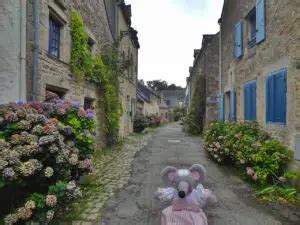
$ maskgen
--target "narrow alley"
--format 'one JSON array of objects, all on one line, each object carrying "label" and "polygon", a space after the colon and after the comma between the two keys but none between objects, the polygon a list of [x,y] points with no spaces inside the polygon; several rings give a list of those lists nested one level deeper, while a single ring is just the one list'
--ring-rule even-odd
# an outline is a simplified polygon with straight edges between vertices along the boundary
[{"label": "narrow alley", "polygon": [[221,167],[209,160],[202,147],[202,143],[200,137],[191,137],[182,132],[182,128],[177,122],[158,129],[152,136],[152,138],[148,145],[141,151],[137,155],[133,165],[132,175],[127,185],[118,193],[107,202],[101,225],[156,225],[160,224],[160,220],[161,212],[164,207],[158,200],[154,199],[154,193],[157,188],[163,186],[160,175],[160,172],[165,166],[170,165],[180,168],[188,168],[195,163],[200,163],[206,167],[208,175],[204,186],[212,190],[217,197],[218,201],[217,205],[207,208],[208,221],[210,225],[286,225],[296,225],[300,218],[300,214],[296,215],[296,209],[292,210],[282,209],[272,213],[272,207],[263,204],[254,199],[253,193],[250,186],[246,183],[238,176],[234,175],[234,171]]}]

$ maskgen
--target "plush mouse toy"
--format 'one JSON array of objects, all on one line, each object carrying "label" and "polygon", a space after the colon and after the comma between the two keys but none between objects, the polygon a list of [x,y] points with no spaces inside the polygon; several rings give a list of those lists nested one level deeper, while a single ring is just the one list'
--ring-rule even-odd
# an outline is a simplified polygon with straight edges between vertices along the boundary
[{"label": "plush mouse toy", "polygon": [[163,210],[162,217],[161,225],[207,225],[207,219],[205,214],[202,210],[203,207],[208,204],[212,204],[216,203],[216,197],[212,194],[210,190],[204,189],[201,183],[203,182],[206,176],[206,170],[202,165],[196,164],[189,169],[177,169],[174,167],[169,166],[165,168],[162,172],[162,177],[165,182],[171,186],[167,188],[160,188],[156,191],[155,195],[159,200],[164,201],[170,201],[172,205]]}]

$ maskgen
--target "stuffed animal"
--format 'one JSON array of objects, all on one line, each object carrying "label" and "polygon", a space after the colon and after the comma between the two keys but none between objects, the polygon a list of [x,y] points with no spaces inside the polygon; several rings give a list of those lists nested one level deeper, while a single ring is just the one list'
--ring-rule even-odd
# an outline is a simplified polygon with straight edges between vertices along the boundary
[{"label": "stuffed animal", "polygon": [[196,164],[189,169],[178,169],[174,167],[169,166],[165,168],[162,172],[162,177],[165,182],[171,186],[164,188],[160,188],[156,191],[155,196],[160,200],[165,202],[170,201],[172,205],[163,210],[162,215],[161,225],[207,225],[207,219],[205,214],[202,209],[202,208],[208,204],[212,204],[216,203],[216,198],[209,189],[204,189],[202,184],[206,176],[206,170],[202,165]]}]

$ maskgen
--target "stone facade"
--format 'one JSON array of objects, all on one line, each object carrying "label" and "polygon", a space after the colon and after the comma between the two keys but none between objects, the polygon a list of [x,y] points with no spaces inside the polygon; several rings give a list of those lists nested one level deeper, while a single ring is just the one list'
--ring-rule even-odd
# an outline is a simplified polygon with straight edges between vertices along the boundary
[{"label": "stone facade", "polygon": [[[256,81],[256,117],[260,124],[275,137],[285,144],[295,150],[295,137],[300,134],[300,94],[299,96],[300,80],[299,76],[300,68],[300,2],[296,1],[284,0],[280,1],[268,0],[263,1],[265,5],[265,39],[260,43],[250,46],[249,41],[250,24],[249,19],[251,12],[255,12],[256,0],[225,0],[221,18],[220,20],[221,36],[221,92],[225,94],[225,120],[229,117],[230,110],[229,91],[235,88],[236,92],[236,118],[244,120],[244,83],[251,81]],[[267,123],[266,119],[266,82],[267,76],[282,69],[287,69],[287,89],[286,124]],[[235,44],[235,26],[240,20],[243,24],[242,37],[243,48],[241,57],[236,58],[234,54]]]},{"label": "stone facade", "polygon": [[18,100],[26,100],[26,73],[25,69],[26,45],[26,5],[25,1],[6,0],[0,2],[0,74],[0,104],[4,104],[10,102],[15,102]]},{"label": "stone facade", "polygon": [[189,93],[186,93],[189,99],[188,101],[190,106],[191,101],[197,87],[196,88],[197,78],[203,75],[205,84],[202,85],[205,87],[205,105],[202,107],[205,107],[204,125],[205,129],[212,121],[216,121],[218,118],[218,102],[217,98],[219,90],[218,91],[219,79],[219,33],[212,35],[203,35],[202,48],[194,50],[194,60],[193,67],[190,67],[190,76],[187,80],[188,90],[189,88]]},{"label": "stone facade", "polygon": [[145,85],[140,81],[138,81],[137,86],[137,99],[138,103],[137,108],[140,113],[141,113],[145,116],[155,115],[158,116],[160,115],[160,107],[162,104],[161,100],[161,96],[150,88]]},{"label": "stone facade", "polygon": [[[108,21],[104,0],[88,1],[60,0],[41,0],[39,3],[39,22],[38,59],[36,83],[36,93],[33,93],[33,79],[32,81],[33,67],[34,33],[34,9],[33,0],[27,1],[27,67],[26,71],[27,75],[27,99],[45,100],[45,95],[47,90],[55,92],[62,98],[70,98],[78,102],[83,106],[90,108],[91,107],[96,110],[97,117],[98,145],[103,145],[103,138],[102,117],[103,113],[98,101],[101,97],[101,90],[93,83],[84,81],[79,83],[71,73],[69,64],[71,55],[71,35],[70,31],[71,13],[73,9],[77,10],[83,19],[89,38],[89,43],[92,55],[96,54],[103,47],[112,43],[113,38]],[[49,22],[50,18],[56,21],[60,26],[59,49],[60,53],[58,58],[49,53]]]},{"label": "stone facade", "polygon": [[117,15],[118,21],[118,37],[121,37],[120,50],[123,59],[130,59],[130,66],[125,72],[124,76],[120,79],[120,96],[123,108],[123,114],[121,118],[120,125],[119,133],[120,137],[125,137],[133,132],[133,120],[135,115],[136,109],[136,91],[138,72],[138,56],[139,44],[137,36],[137,32],[131,26],[131,6],[124,3],[122,0],[118,7]]}]

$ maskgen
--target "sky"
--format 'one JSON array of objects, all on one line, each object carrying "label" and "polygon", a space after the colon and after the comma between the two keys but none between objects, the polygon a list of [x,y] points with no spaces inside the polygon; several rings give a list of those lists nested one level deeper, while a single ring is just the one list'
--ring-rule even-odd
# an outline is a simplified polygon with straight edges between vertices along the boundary
[{"label": "sky", "polygon": [[220,17],[224,0],[126,0],[125,2],[132,5],[132,26],[138,31],[138,35],[141,47],[139,53],[139,78],[145,81],[157,79],[165,80],[169,83],[174,83],[183,87],[186,87],[186,79],[189,75],[189,68],[193,63],[193,50],[201,48],[203,34],[213,34],[218,32],[219,26],[217,22]]}]

